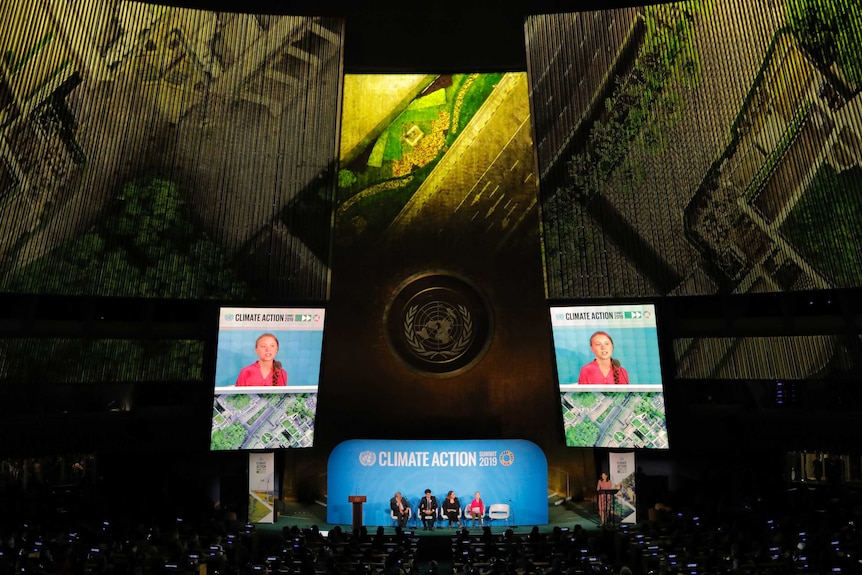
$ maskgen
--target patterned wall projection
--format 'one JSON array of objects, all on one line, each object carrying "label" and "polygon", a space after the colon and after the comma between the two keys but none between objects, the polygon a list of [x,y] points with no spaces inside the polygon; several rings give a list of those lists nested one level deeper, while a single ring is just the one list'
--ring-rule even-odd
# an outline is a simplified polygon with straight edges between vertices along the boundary
[{"label": "patterned wall projection", "polygon": [[188,298],[288,298],[320,300],[326,297],[339,85],[341,74],[343,23],[341,19],[220,13],[113,0],[35,2],[13,0],[0,6],[2,60],[0,64],[0,281],[0,290],[14,292]]},{"label": "patterned wall projection", "polygon": [[857,411],[862,400],[862,391],[858,384],[858,374],[862,366],[862,338],[859,333],[842,335],[808,335],[802,336],[681,338],[673,341],[675,361],[675,378],[686,384],[676,388],[681,392],[677,400],[687,405],[699,403],[745,405],[752,407],[786,407],[804,409],[811,413],[821,412],[831,414]]},{"label": "patterned wall projection", "polygon": [[6,417],[32,424],[34,417],[87,412],[128,411],[142,407],[183,405],[192,397],[203,402],[196,394],[207,394],[211,389],[193,383],[203,379],[203,342],[194,340],[142,339],[18,338],[0,340],[0,380],[11,383],[0,386],[4,404],[15,407]]},{"label": "patterned wall projection", "polygon": [[684,338],[673,341],[676,377],[684,379],[802,379],[806,378],[821,379],[832,374],[834,370],[848,372],[854,363],[848,353],[841,353],[841,338],[834,336],[811,335],[807,336],[716,338]]},{"label": "patterned wall projection", "polygon": [[862,10],[859,3],[841,0],[715,1],[709,0],[583,13],[530,16],[526,26],[536,144],[538,153],[548,296],[552,298],[617,297],[773,292],[862,286],[862,68]]}]

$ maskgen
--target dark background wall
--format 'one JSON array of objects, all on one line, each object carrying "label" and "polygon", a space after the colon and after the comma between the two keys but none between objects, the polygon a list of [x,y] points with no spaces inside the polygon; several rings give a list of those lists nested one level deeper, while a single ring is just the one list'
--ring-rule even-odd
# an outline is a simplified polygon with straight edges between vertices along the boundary
[{"label": "dark background wall", "polygon": [[[473,230],[448,234],[451,244],[420,234],[419,241],[388,246],[376,241],[333,252],[327,312],[332,335],[328,337],[320,398],[317,443],[313,449],[279,454],[288,496],[306,499],[320,494],[329,450],[341,440],[356,438],[444,438],[515,437],[533,440],[547,452],[550,463],[571,471],[577,478],[576,492],[592,485],[598,453],[564,447],[554,380],[540,247],[538,212],[532,212],[518,240],[490,258],[480,249],[488,239]],[[225,490],[243,487],[244,454],[208,453],[211,386],[217,300],[40,295],[11,293],[2,295],[1,336],[33,346],[47,339],[74,340],[126,339],[150,342],[185,342],[189,376],[167,370],[143,383],[125,371],[124,358],[104,357],[118,372],[82,392],[80,387],[44,376],[65,367],[35,362],[29,378],[5,378],[2,389],[4,418],[0,426],[0,443],[8,457],[83,451],[100,453],[100,474],[117,486],[130,477],[138,488],[173,491],[179,479],[164,472],[170,466],[195,476],[195,485],[208,492],[212,476],[221,476]],[[780,391],[775,378],[729,379],[678,376],[672,341],[684,338],[770,337],[839,334],[856,351],[862,324],[859,290],[851,289],[770,294],[725,294],[679,298],[653,297],[660,311],[671,452],[639,454],[648,470],[704,480],[716,466],[741,481],[753,470],[772,481],[781,478],[784,450],[857,450],[854,425],[861,405],[853,371],[833,377],[783,383]],[[561,9],[609,8],[608,3],[570,7],[551,2],[522,4],[449,1],[414,5],[383,1],[348,6],[342,2],[270,4],[262,2],[181,5],[229,11],[344,16],[344,72],[523,71],[527,65],[523,21],[526,14]],[[388,301],[406,277],[441,269],[469,279],[485,295],[497,318],[493,340],[481,363],[455,378],[436,378],[418,373],[393,357],[381,322]]]}]

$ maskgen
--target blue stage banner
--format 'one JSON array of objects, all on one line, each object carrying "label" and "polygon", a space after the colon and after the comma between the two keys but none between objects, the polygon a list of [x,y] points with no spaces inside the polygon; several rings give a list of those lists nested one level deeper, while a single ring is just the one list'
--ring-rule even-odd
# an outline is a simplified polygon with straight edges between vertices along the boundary
[{"label": "blue stage banner", "polygon": [[486,507],[500,502],[510,506],[509,525],[540,525],[548,523],[548,474],[546,457],[537,444],[524,440],[413,441],[388,440],[349,440],[338,445],[331,453],[328,464],[327,523],[352,525],[352,504],[347,500],[350,495],[363,495],[368,497],[363,509],[363,526],[392,525],[388,503],[397,490],[409,501],[414,517],[417,503],[426,489],[430,489],[440,505],[449,490],[454,490],[464,508],[478,490]]}]

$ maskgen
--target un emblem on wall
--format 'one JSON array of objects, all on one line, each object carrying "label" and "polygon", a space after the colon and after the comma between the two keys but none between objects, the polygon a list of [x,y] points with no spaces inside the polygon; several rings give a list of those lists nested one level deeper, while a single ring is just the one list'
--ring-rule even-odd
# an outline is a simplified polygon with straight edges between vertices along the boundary
[{"label": "un emblem on wall", "polygon": [[409,279],[400,286],[387,311],[387,317],[389,340],[397,354],[411,366],[430,375],[445,377],[455,375],[468,369],[480,359],[490,342],[491,324],[491,315],[485,300],[473,286],[465,280],[451,275],[441,274],[428,274]]},{"label": "un emblem on wall", "polygon": [[376,462],[376,454],[372,451],[366,450],[359,453],[359,461],[361,465],[366,466],[373,466]]}]

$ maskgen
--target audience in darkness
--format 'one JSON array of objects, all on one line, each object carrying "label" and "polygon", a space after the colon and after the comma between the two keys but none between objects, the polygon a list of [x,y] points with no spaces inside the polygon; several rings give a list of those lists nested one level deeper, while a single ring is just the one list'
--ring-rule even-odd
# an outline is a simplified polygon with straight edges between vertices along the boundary
[{"label": "audience in darkness", "polygon": [[239,520],[233,509],[187,493],[188,501],[195,501],[194,512],[166,505],[158,510],[129,501],[107,501],[97,482],[86,479],[92,463],[84,459],[67,462],[69,483],[49,488],[47,465],[56,474],[57,467],[44,461],[24,474],[8,461],[0,472],[0,501],[6,511],[0,515],[0,574],[129,575],[201,573],[208,575],[498,575],[593,575],[733,574],[856,573],[862,570],[862,535],[858,529],[861,493],[854,484],[814,482],[807,485],[789,484],[783,489],[754,487],[734,502],[730,496],[678,498],[655,519],[611,528],[556,525],[552,527],[526,526],[518,533],[510,527],[500,534],[487,527],[437,536],[451,540],[444,553],[429,557],[417,552],[421,537],[397,527],[377,528],[373,535],[364,528],[349,532],[337,526],[324,533],[317,526],[284,528],[281,532],[258,529]]}]

